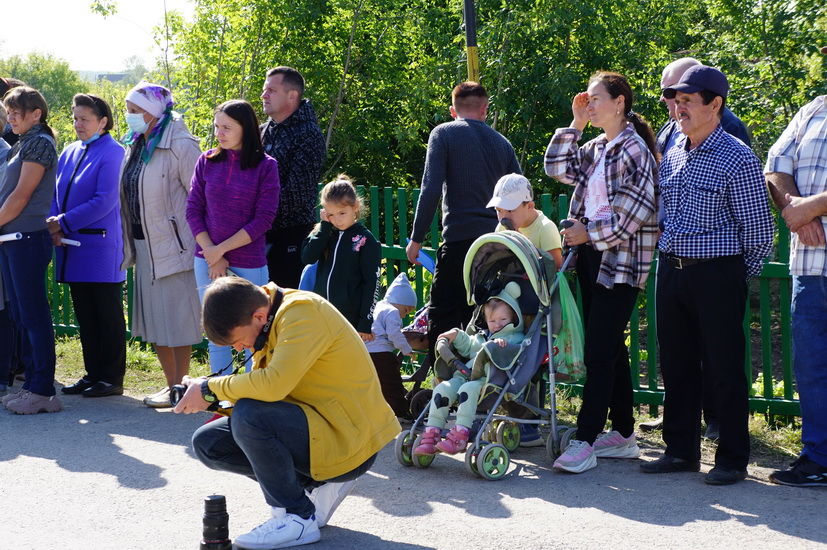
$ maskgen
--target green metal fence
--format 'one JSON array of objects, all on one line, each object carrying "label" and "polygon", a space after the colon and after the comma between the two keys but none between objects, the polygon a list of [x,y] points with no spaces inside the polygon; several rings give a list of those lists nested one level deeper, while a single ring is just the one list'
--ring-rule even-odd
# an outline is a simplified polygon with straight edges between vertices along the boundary
[{"label": "green metal fence", "polygon": [[[773,257],[765,264],[760,276],[751,282],[749,307],[743,323],[747,345],[744,369],[753,389],[749,404],[754,411],[786,415],[800,415],[799,404],[794,393],[791,360],[790,316],[791,284],[788,268],[789,246],[789,231],[780,219],[777,233],[778,241]],[[366,189],[360,188],[367,207],[366,225],[383,244],[383,282],[387,285],[401,271],[409,272],[421,305],[427,296],[431,277],[419,266],[411,267],[405,255],[405,248],[420,190],[370,187]],[[638,404],[657,406],[663,402],[663,391],[659,377],[655,316],[655,297],[654,276],[651,276],[630,321],[629,344],[635,399]],[[55,329],[58,334],[73,334],[77,332],[68,286],[55,283],[50,271],[49,284]],[[539,197],[538,206],[552,219],[565,219],[568,208],[568,197],[545,194]],[[439,239],[438,221],[435,216],[424,249],[433,255]],[[125,293],[130,326],[132,289],[130,275]],[[569,385],[576,392],[582,391],[582,385]],[[651,269],[654,275],[657,258]]]}]

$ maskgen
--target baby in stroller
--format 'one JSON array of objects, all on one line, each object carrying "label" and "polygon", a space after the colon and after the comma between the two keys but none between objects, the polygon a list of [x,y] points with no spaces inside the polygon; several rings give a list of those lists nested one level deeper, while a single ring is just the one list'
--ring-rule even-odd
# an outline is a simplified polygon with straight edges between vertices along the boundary
[{"label": "baby in stroller", "polygon": [[[465,450],[476,413],[479,397],[487,379],[490,364],[499,354],[498,349],[519,346],[525,338],[523,316],[518,302],[521,292],[520,286],[512,281],[507,284],[501,292],[487,299],[482,308],[488,330],[472,334],[456,328],[440,335],[437,340],[446,339],[460,355],[469,359],[464,362],[440,352],[437,345],[436,375],[443,381],[434,388],[425,430],[419,444],[413,451],[413,455],[432,455],[440,451],[449,454],[454,454]],[[445,439],[441,440],[441,432],[446,423],[450,406],[458,401],[455,427],[450,430]]]}]

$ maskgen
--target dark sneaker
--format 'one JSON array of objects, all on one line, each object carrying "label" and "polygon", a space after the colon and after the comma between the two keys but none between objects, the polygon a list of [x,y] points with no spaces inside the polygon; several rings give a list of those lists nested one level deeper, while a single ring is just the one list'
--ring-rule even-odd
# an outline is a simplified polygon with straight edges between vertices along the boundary
[{"label": "dark sneaker", "polygon": [[531,447],[544,446],[545,442],[541,434],[537,425],[531,424],[519,424],[520,438],[520,447]]},{"label": "dark sneaker", "polygon": [[663,429],[662,428],[663,422],[663,416],[649,421],[639,423],[639,429],[644,432],[649,432]]},{"label": "dark sneaker", "polygon": [[640,470],[645,473],[662,473],[685,472],[697,472],[701,469],[699,461],[690,461],[665,454],[656,460],[649,462],[640,463]]},{"label": "dark sneaker", "polygon": [[827,486],[827,467],[822,466],[814,462],[805,456],[801,456],[796,461],[792,463],[790,468],[786,470],[781,470],[773,472],[769,477],[772,482],[779,484],[798,487],[820,487]]},{"label": "dark sneaker", "polygon": [[714,466],[707,474],[704,480],[706,484],[715,485],[731,485],[746,478],[746,470],[727,469],[719,466]]}]

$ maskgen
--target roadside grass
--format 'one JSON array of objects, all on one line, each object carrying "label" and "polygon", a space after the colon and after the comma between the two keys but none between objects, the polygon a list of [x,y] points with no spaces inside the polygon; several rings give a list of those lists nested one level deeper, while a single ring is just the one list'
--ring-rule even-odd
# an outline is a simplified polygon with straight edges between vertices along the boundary
[{"label": "roadside grass", "polygon": [[[156,355],[150,346],[134,340],[127,341],[126,356],[127,367],[124,382],[125,393],[132,396],[139,397],[154,393],[166,386],[166,380]],[[56,353],[57,357],[56,376],[57,381],[64,385],[73,383],[85,375],[80,338],[67,336],[57,338],[56,345]],[[209,374],[209,367],[204,353],[195,351],[191,362],[190,371],[190,376],[199,376]]]},{"label": "roadside grass", "polygon": [[[750,416],[749,426],[751,438],[751,464],[768,467],[782,467],[797,456],[801,439],[800,419],[781,417],[769,418],[757,412]],[[127,343],[127,368],[124,382],[125,394],[141,397],[155,392],[167,384],[156,355],[150,346],[132,340]],[[56,380],[63,384],[71,384],[84,375],[82,352],[79,337],[59,337],[56,348],[57,357]],[[558,424],[575,426],[582,399],[565,388],[557,386]],[[660,431],[642,432],[638,430],[637,435],[640,444],[645,448],[664,449],[664,445]],[[205,352],[197,351],[193,353],[190,371],[191,376],[201,376],[210,373]],[[708,463],[714,462],[715,442],[702,439],[702,460]],[[650,419],[648,406],[640,406],[635,410],[636,424]],[[422,388],[431,388],[430,380]]]}]

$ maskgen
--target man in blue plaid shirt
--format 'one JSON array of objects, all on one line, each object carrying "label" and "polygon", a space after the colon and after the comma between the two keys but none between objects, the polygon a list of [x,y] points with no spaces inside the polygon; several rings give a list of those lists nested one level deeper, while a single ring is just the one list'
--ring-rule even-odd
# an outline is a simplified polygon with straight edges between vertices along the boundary
[{"label": "man in blue plaid shirt", "polygon": [[800,456],[789,469],[775,472],[769,476],[773,482],[798,487],[827,486],[827,250],[824,245],[827,228],[827,96],[819,96],[799,111],[770,150],[765,168],[766,179],[772,196],[791,232],[790,271],[793,277],[792,319],[793,361],[801,407],[803,448]]},{"label": "man in blue plaid shirt", "polygon": [[745,478],[750,448],[748,429],[748,382],[744,372],[745,342],[742,324],[746,308],[748,277],[759,275],[764,258],[770,253],[774,228],[759,160],[745,144],[722,130],[720,121],[729,87],[726,77],[716,68],[700,65],[688,69],[676,85],[663,91],[665,97],[675,97],[677,120],[682,134],[660,164],[660,183],[663,213],[662,232],[658,246],[660,256],[657,278],[657,320],[660,357],[665,390],[663,438],[668,448],[660,459],[640,465],[645,473],[700,471],[700,424],[702,385],[701,361],[704,357],[704,376],[712,376],[715,403],[720,415],[720,434],[714,465],[704,480],[711,485],[728,485]]}]

